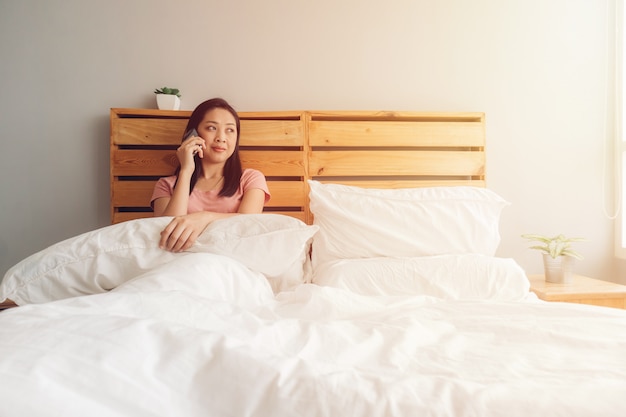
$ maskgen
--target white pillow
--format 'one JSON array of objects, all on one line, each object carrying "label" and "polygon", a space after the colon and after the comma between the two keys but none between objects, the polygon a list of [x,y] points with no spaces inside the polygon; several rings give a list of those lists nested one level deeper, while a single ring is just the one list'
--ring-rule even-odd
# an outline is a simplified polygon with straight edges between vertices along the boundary
[{"label": "white pillow", "polygon": [[[155,267],[169,262],[184,254],[165,251],[158,247],[160,232],[171,221],[171,217],[159,217],[134,220],[112,225],[76,236],[55,244],[23,260],[8,270],[0,284],[0,300],[10,299],[19,304],[40,303],[75,296],[105,292]],[[285,289],[305,280],[305,270],[310,242],[318,227],[310,226],[295,218],[276,214],[250,214],[235,216],[214,222],[203,232],[189,252],[205,252],[225,255],[240,261],[248,267],[267,276],[275,290]]]},{"label": "white pillow", "polygon": [[314,222],[320,229],[313,242],[312,258],[314,267],[323,262],[339,259],[382,257],[410,257],[449,254],[476,253],[493,256],[500,242],[499,221],[502,209],[509,203],[488,189],[475,187],[437,187],[402,189],[370,189],[334,184],[325,184],[310,180],[310,207],[314,217]]},{"label": "white pillow", "polygon": [[277,292],[290,289],[297,285],[310,280],[310,265],[309,251],[313,236],[319,230],[318,226],[308,225],[298,219],[283,215],[266,213],[266,214],[240,215],[213,222],[197,240],[189,252],[207,252],[224,255],[239,261],[253,270],[263,273],[269,280],[273,290]]},{"label": "white pillow", "polygon": [[375,258],[351,260],[347,259],[327,262],[317,267],[312,282],[322,286],[328,286],[346,289],[359,294],[392,296],[423,295],[449,300],[485,300],[516,301],[525,299],[529,296],[530,284],[523,269],[512,259],[492,257],[478,254],[465,254],[461,255],[444,255],[410,258]]},{"label": "white pillow", "polygon": [[[154,268],[118,286],[110,291],[118,293],[169,293],[165,296],[169,301],[171,292],[183,293],[187,297],[234,304],[244,308],[266,305],[273,299],[273,293],[268,281],[261,273],[253,271],[241,263],[228,257],[211,253],[186,253],[167,263]],[[160,300],[163,298],[157,295],[156,299]],[[177,314],[170,311],[170,315]]]}]

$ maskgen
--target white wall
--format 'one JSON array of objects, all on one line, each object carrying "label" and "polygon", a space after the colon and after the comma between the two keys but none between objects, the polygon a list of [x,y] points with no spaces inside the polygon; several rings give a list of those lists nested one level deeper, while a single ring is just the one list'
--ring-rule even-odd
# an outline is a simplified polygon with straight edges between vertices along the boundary
[{"label": "white wall", "polygon": [[603,195],[605,173],[603,147],[607,114],[607,81],[610,87],[613,46],[608,40],[614,0],[386,0],[273,0],[259,1],[162,0],[25,0],[0,2],[0,141],[0,274],[21,259],[55,242],[109,223],[108,119],[110,107],[155,107],[153,89],[165,85],[182,89],[183,107],[189,109],[210,96],[224,96],[240,111],[303,109],[355,110],[484,111],[487,116],[488,160],[488,186],[513,203],[504,212],[501,227],[503,240],[498,256],[513,257],[531,273],[541,271],[540,254],[529,250],[520,233],[565,234],[589,239],[577,247],[586,255],[577,268],[582,273],[626,284],[626,277],[618,277],[612,253],[613,223],[605,215],[605,201],[611,204],[612,194]]}]

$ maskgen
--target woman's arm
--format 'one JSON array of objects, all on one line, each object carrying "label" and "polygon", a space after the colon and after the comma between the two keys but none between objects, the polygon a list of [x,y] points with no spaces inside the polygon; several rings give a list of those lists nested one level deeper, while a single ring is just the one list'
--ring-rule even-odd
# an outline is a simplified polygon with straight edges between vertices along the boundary
[{"label": "woman's arm", "polygon": [[266,194],[262,189],[255,188],[253,189],[246,190],[242,198],[238,211],[238,213],[243,214],[251,214],[262,213],[265,202]]},{"label": "woman's arm", "polygon": [[[198,237],[206,228],[213,221],[241,214],[253,214],[262,212],[265,201],[265,192],[260,189],[250,189],[245,191],[237,213],[221,213],[204,211],[175,217],[161,233],[161,237],[159,245],[162,249],[174,252],[181,252],[191,247]],[[155,212],[156,210],[156,202],[155,203]]]},{"label": "woman's arm", "polygon": [[176,154],[180,164],[180,168],[172,196],[169,198],[165,197],[155,200],[153,204],[154,216],[178,216],[187,214],[192,176],[195,169],[194,155],[198,153],[201,159],[203,156],[203,152],[206,146],[204,139],[198,136],[191,136],[185,140],[177,150]]},{"label": "woman's arm", "polygon": [[167,216],[178,216],[187,214],[190,190],[191,174],[179,173],[177,182],[171,197],[164,197],[156,199],[153,204],[154,212],[154,217]]}]

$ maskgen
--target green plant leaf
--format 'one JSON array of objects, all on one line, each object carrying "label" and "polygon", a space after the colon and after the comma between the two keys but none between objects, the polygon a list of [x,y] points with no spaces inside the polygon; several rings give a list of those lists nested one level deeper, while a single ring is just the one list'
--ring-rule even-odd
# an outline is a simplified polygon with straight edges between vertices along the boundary
[{"label": "green plant leaf", "polygon": [[539,245],[531,246],[530,249],[539,250],[550,255],[552,258],[556,258],[560,256],[571,256],[578,259],[584,259],[581,255],[571,248],[571,243],[587,240],[583,238],[568,238],[561,234],[554,237],[549,237],[536,234],[523,234],[522,237],[531,241],[542,243],[544,245]]},{"label": "green plant leaf", "polygon": [[180,90],[176,88],[162,87],[164,88],[159,89],[155,89],[154,93],[157,94],[162,94],[175,95],[180,98],[181,97]]}]

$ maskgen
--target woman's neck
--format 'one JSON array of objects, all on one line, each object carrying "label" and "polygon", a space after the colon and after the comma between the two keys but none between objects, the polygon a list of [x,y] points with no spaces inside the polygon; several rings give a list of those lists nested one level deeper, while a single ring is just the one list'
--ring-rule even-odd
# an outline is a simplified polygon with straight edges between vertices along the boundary
[{"label": "woman's neck", "polygon": [[223,166],[210,167],[208,170],[206,166],[204,166],[201,175],[200,173],[199,179],[201,178],[207,180],[215,179],[223,177]]}]

